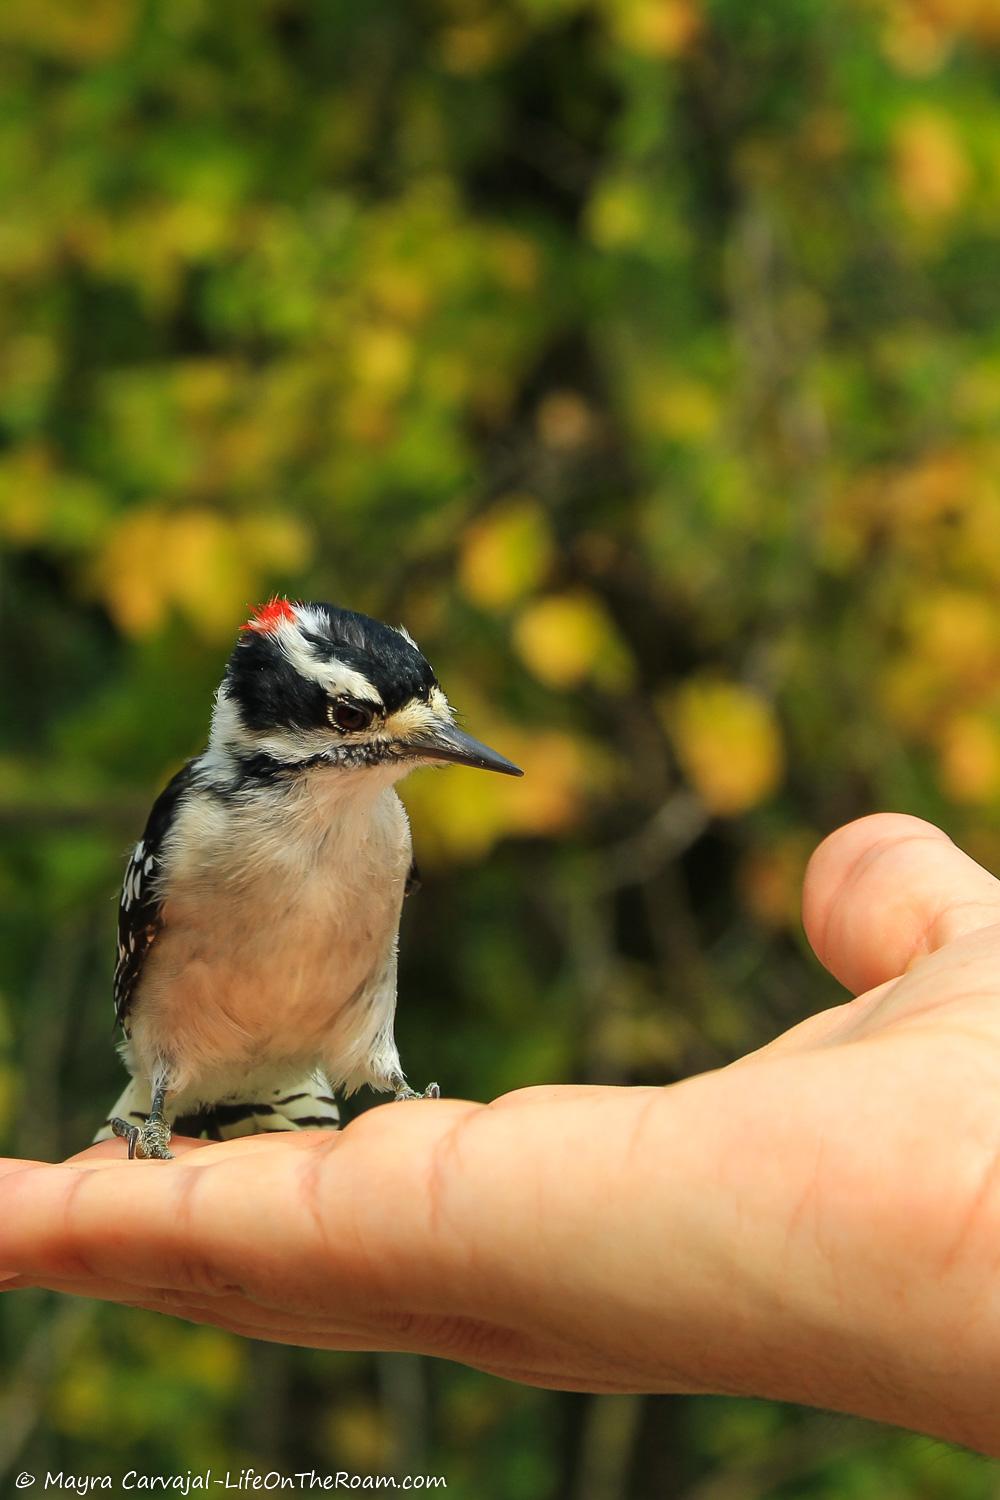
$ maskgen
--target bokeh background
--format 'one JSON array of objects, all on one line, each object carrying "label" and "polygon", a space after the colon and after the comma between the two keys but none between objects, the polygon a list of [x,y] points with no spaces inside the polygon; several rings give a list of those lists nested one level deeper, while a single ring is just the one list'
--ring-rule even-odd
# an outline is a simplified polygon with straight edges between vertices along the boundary
[{"label": "bokeh background", "polygon": [[[993,0],[38,0],[6,0],[0,10],[0,498],[2,625],[0,1116],[7,1151],[52,1158],[81,1146],[119,1088],[109,1017],[115,893],[123,858],[159,785],[203,742],[210,696],[240,619],[271,590],[336,600],[410,626],[472,728],[527,767],[523,783],[451,770],[406,783],[425,885],[405,912],[399,1037],[410,1075],[475,1098],[543,1080],[667,1081],[728,1060],[838,995],[803,948],[798,887],[809,848],[839,820],[887,806],[937,818],[987,864],[1000,866],[1000,10]],[[268,1348],[160,1318],[35,1294],[3,1299],[0,1468],[87,1472],[259,1467],[442,1472],[453,1495],[502,1500],[983,1497],[1000,1493],[996,1466],[916,1437],[767,1403],[540,1394],[439,1362]]]}]

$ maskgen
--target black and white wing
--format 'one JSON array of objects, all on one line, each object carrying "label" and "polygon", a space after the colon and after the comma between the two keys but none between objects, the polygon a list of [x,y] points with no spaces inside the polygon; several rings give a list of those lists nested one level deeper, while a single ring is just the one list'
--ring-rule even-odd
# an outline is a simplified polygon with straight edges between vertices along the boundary
[{"label": "black and white wing", "polygon": [[163,925],[161,887],[163,848],[165,839],[173,823],[180,800],[191,783],[193,762],[189,762],[174,777],[153,804],[143,835],[132,852],[126,870],[119,904],[117,960],[113,985],[116,1022],[127,1031],[127,1020],[146,957]]}]

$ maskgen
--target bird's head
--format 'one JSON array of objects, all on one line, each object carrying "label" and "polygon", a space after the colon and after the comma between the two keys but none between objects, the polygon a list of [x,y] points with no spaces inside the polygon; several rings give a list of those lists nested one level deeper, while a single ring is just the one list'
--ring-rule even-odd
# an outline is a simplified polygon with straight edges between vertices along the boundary
[{"label": "bird's head", "polygon": [[325,603],[294,603],[277,598],[260,607],[242,629],[216,700],[209,747],[229,761],[236,760],[245,773],[265,779],[323,767],[356,770],[379,767],[395,780],[423,762],[450,762],[517,776],[520,768],[456,726],[450,707],[430,665],[405,630],[392,628],[364,615]]}]

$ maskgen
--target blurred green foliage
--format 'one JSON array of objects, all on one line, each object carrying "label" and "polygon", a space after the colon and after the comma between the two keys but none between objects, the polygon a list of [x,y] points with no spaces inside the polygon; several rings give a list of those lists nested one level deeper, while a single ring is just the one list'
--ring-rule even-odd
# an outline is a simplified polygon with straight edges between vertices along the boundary
[{"label": "blurred green foliage", "polygon": [[[333,599],[409,625],[473,728],[527,767],[524,782],[427,773],[405,785],[426,885],[405,914],[399,1036],[410,1074],[475,1097],[542,1080],[664,1081],[727,1060],[835,996],[798,939],[797,890],[808,849],[838,820],[882,806],[937,817],[983,861],[1000,865],[1000,101],[1000,13],[992,0],[94,0],[6,0],[0,11],[0,438],[4,740],[0,752],[0,1114],[9,1150],[47,1158],[82,1145],[120,1086],[109,1026],[113,903],[122,858],[159,783],[203,741],[210,697],[236,624],[270,590]],[[0,1462],[9,1468],[388,1467],[446,1473],[452,1494],[489,1498],[986,1497],[995,1471],[975,1458],[852,1422],[748,1402],[565,1396],[524,1390],[439,1363],[259,1347],[137,1313],[25,1296],[5,1300]]]}]

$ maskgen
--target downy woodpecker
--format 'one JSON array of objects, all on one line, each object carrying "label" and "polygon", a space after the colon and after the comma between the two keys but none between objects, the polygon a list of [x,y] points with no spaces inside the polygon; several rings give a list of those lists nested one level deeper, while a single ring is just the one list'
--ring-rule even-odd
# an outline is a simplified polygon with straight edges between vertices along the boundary
[{"label": "downy woodpecker", "polygon": [[259,609],[243,628],[215,699],[208,748],[181,769],[158,798],[128,863],[119,908],[118,958],[114,982],[116,1019],[125,1032],[121,1052],[133,1078],[95,1139],[117,1135],[127,1140],[130,1157],[169,1157],[171,1129],[218,1138],[264,1131],[336,1126],[339,1117],[334,1095],[367,1085],[411,1099],[394,1040],[397,939],[402,900],[413,874],[409,825],[393,785],[417,766],[440,761],[520,776],[513,763],[459,729],[432,669],[408,634],[346,609],[275,598]]}]

